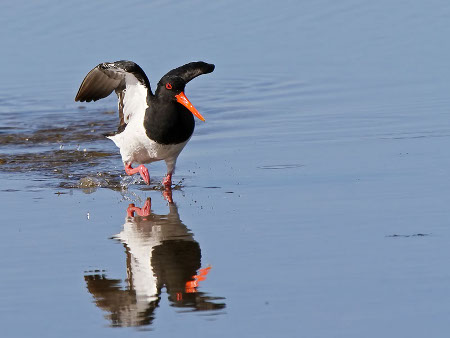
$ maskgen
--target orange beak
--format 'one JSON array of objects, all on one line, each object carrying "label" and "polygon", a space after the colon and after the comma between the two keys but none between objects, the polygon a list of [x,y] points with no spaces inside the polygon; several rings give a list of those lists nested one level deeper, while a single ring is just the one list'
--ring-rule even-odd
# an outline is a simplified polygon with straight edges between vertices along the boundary
[{"label": "orange beak", "polygon": [[205,120],[203,117],[191,103],[187,98],[184,93],[185,92],[182,92],[177,95],[175,95],[176,98],[178,103],[179,103],[186,107],[191,113],[202,121],[204,122]]}]

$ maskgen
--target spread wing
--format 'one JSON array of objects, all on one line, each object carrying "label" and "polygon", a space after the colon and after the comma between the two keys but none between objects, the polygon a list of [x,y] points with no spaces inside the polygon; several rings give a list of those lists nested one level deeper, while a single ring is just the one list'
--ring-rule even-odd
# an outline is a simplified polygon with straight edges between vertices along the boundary
[{"label": "spread wing", "polygon": [[121,131],[133,116],[144,114],[147,107],[147,99],[151,92],[149,81],[143,70],[135,63],[130,61],[117,61],[112,63],[102,63],[95,67],[87,74],[82,83],[75,98],[75,101],[88,102],[95,101],[109,96],[114,90],[118,96],[119,116],[120,120],[119,131]]}]

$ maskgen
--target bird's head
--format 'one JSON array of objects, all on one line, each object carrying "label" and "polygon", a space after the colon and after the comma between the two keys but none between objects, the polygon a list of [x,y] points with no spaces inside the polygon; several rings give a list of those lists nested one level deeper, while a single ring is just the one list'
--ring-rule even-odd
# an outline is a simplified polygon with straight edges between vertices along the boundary
[{"label": "bird's head", "polygon": [[166,75],[164,75],[158,83],[157,89],[155,95],[160,99],[167,101],[175,101],[184,106],[195,116],[201,120],[206,121],[203,117],[185,96],[184,92],[186,84],[194,78],[200,75],[210,73],[214,70],[215,66],[204,62],[192,62],[169,71]]}]

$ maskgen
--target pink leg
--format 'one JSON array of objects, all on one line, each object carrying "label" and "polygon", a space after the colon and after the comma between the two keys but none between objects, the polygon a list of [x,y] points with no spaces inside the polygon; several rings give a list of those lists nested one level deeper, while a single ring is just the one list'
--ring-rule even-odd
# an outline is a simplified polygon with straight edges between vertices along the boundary
[{"label": "pink leg", "polygon": [[126,165],[125,163],[125,173],[126,171],[127,175],[131,175],[135,174],[139,172],[142,178],[147,185],[151,184],[150,183],[150,179],[148,169],[143,165],[139,165],[138,167],[134,168],[131,167],[131,163],[127,163]]},{"label": "pink leg", "polygon": [[128,208],[127,209],[127,215],[128,217],[132,217],[136,216],[134,215],[135,211],[138,215],[139,216],[149,216],[151,212],[151,200],[152,199],[148,198],[145,203],[143,207],[141,208],[136,207],[135,204],[130,204]]},{"label": "pink leg", "polygon": [[163,194],[164,199],[166,199],[169,203],[173,203],[172,192],[171,188],[169,187],[164,190],[162,194]]},{"label": "pink leg", "polygon": [[171,179],[172,177],[172,173],[168,173],[165,177],[162,182],[163,184],[166,188],[167,190],[167,188],[171,188],[172,183]]},{"label": "pink leg", "polygon": [[168,173],[165,177],[162,182],[165,187],[165,191],[163,193],[164,198],[170,203],[173,203],[172,194],[172,187],[171,189],[172,184],[171,177],[172,179],[172,174],[170,173]]}]

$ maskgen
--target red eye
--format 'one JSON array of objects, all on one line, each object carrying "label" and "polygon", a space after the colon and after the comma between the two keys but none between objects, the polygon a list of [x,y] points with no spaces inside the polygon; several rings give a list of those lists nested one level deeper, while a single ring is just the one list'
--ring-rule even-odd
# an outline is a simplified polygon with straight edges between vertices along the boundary
[{"label": "red eye", "polygon": [[168,83],[165,85],[166,89],[171,90],[172,89],[172,85],[169,83]]}]

